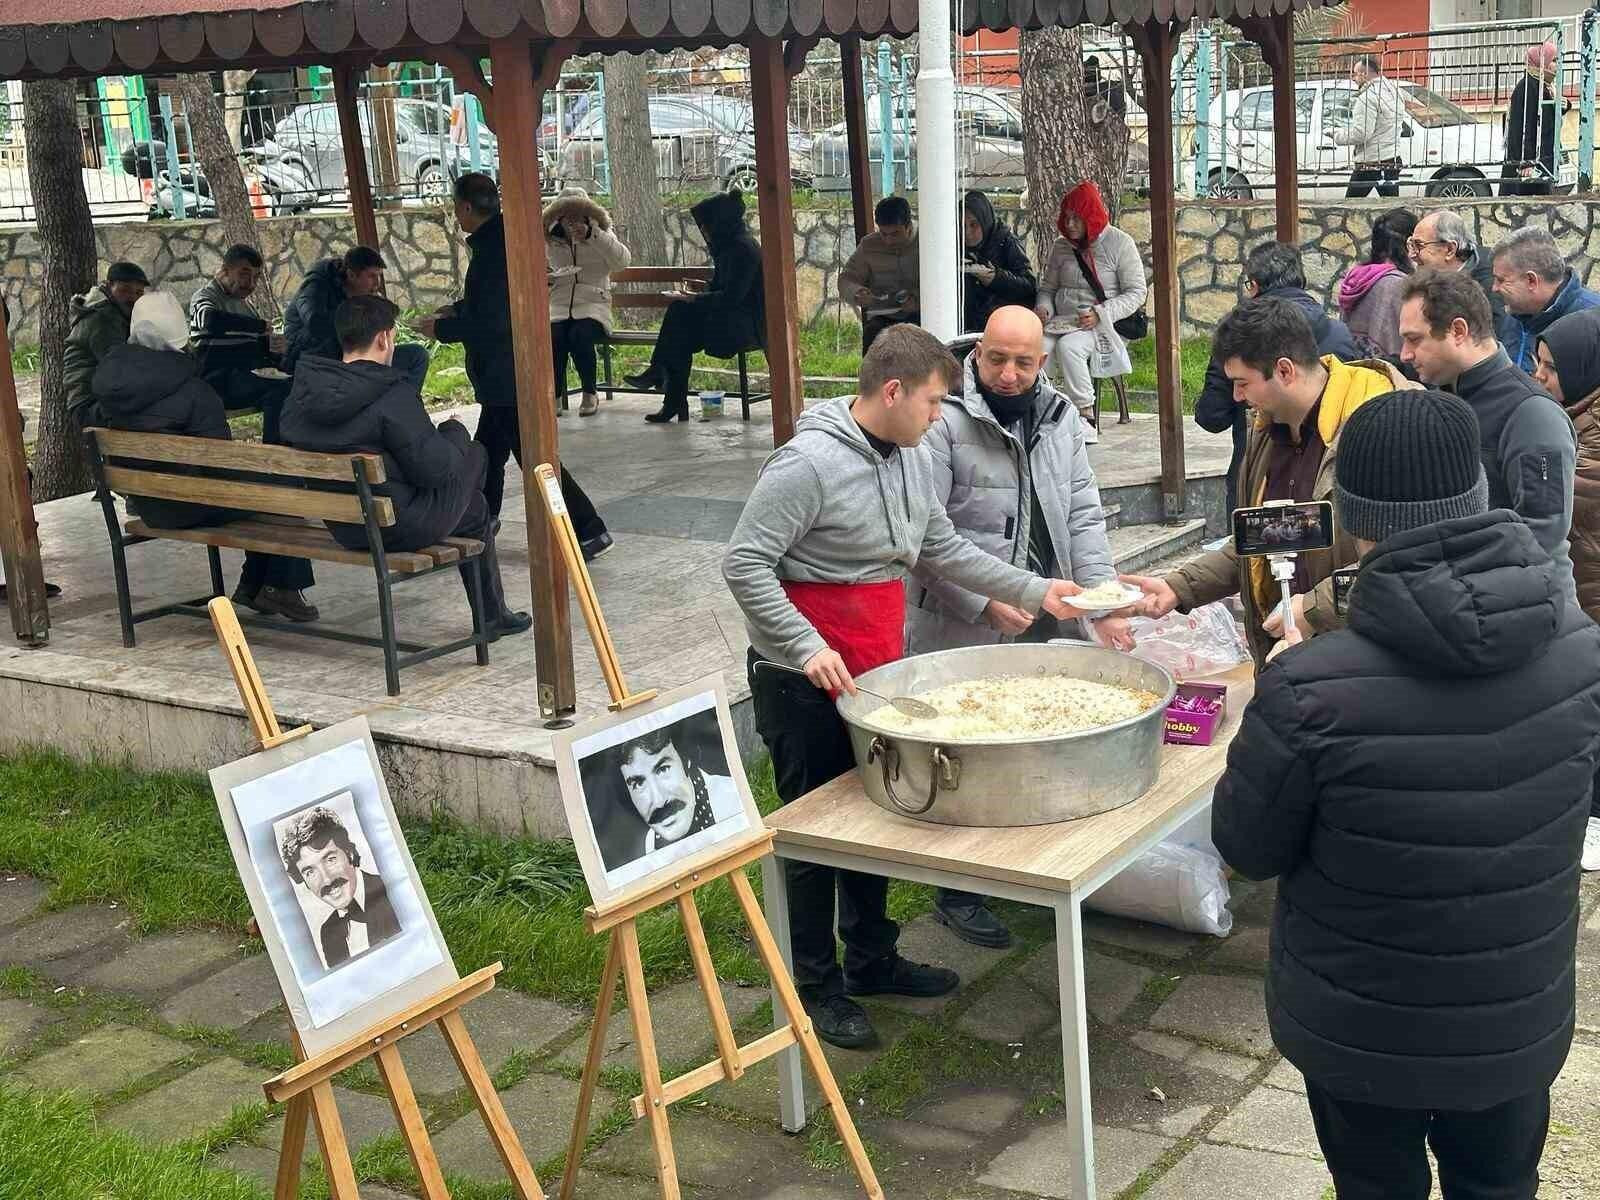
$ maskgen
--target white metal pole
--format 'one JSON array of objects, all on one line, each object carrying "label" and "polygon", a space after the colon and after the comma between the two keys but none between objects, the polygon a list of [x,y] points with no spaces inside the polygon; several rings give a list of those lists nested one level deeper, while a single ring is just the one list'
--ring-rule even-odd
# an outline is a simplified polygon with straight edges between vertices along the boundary
[{"label": "white metal pole", "polygon": [[920,0],[916,130],[921,297],[921,325],[943,341],[950,341],[961,333],[961,261],[958,218],[954,78],[951,66],[951,6],[948,0]]}]

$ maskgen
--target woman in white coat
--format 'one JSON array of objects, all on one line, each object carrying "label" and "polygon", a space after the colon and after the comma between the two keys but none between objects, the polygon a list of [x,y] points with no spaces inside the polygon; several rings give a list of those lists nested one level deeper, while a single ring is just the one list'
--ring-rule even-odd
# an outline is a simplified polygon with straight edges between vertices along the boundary
[{"label": "woman in white coat", "polygon": [[579,416],[591,416],[598,410],[596,344],[611,331],[611,274],[629,266],[631,251],[612,233],[610,215],[581,188],[568,186],[543,212],[550,273],[550,306],[557,392],[565,391],[569,356],[578,370],[583,393]]},{"label": "woman in white coat", "polygon": [[1056,223],[1061,235],[1055,241],[1040,280],[1035,309],[1048,328],[1047,347],[1061,377],[1062,386],[1087,423],[1085,434],[1090,443],[1099,440],[1093,379],[1125,374],[1131,370],[1125,344],[1114,324],[1143,311],[1148,287],[1141,255],[1131,236],[1113,225],[1097,185],[1084,180],[1063,198]]}]

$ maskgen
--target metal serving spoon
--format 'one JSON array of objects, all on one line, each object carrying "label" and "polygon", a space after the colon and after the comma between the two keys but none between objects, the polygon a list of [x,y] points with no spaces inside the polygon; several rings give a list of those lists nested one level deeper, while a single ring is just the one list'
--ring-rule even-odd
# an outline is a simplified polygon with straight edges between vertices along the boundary
[{"label": "metal serving spoon", "polygon": [[[937,708],[925,702],[905,696],[891,697],[856,683],[856,687],[859,692],[876,698],[893,707],[902,714],[914,719],[929,720],[938,718],[941,714]],[[759,659],[757,665],[804,676],[804,671],[786,665]]]}]

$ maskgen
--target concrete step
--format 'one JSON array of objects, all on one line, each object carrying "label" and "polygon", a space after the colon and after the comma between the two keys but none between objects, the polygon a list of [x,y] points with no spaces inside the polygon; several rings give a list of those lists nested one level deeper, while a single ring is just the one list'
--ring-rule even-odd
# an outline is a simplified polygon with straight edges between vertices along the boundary
[{"label": "concrete step", "polygon": [[1109,541],[1117,569],[1123,573],[1141,573],[1153,564],[1179,556],[1198,547],[1205,535],[1205,520],[1197,518],[1176,524],[1137,524],[1117,527],[1109,531]]}]

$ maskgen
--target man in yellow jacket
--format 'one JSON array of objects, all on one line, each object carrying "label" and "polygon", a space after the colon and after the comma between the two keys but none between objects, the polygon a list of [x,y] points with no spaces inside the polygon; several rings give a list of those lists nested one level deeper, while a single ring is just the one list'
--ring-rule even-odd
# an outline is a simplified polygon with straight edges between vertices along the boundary
[{"label": "man in yellow jacket", "polygon": [[[1254,417],[1238,482],[1240,504],[1256,506],[1272,501],[1331,501],[1339,437],[1349,416],[1370,398],[1396,390],[1389,377],[1377,370],[1318,355],[1316,339],[1306,315],[1295,303],[1267,297],[1243,304],[1224,320],[1215,334],[1214,353],[1233,385],[1235,401],[1249,405]],[[1265,662],[1282,630],[1278,588],[1264,559],[1237,557],[1231,542],[1163,578],[1128,577],[1146,592],[1136,611],[1155,618],[1240,594],[1248,639],[1258,669]],[[1333,549],[1299,554],[1292,589],[1296,623],[1306,637],[1343,625],[1333,608],[1331,573],[1360,559],[1353,539],[1338,530]]]}]

